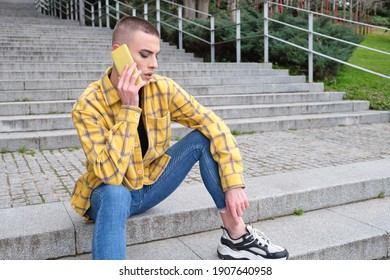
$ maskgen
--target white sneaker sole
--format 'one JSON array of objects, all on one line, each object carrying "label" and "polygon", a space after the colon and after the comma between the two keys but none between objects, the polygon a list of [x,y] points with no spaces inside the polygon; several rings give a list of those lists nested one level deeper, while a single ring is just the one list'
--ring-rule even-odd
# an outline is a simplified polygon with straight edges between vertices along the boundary
[{"label": "white sneaker sole", "polygon": [[233,250],[229,247],[220,243],[219,242],[217,250],[218,254],[218,255],[221,259],[238,260],[287,260],[288,256],[284,258],[273,259],[265,258],[260,255],[257,255],[247,251],[235,251]]}]

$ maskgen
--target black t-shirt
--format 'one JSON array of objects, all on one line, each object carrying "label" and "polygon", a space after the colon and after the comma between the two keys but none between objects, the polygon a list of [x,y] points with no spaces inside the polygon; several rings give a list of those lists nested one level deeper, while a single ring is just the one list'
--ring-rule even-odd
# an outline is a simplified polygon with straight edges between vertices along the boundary
[{"label": "black t-shirt", "polygon": [[[143,116],[142,112],[141,114],[138,127],[138,133],[140,141],[142,153],[143,158],[144,157],[148,148],[148,140],[147,135],[144,124],[142,114]],[[142,96],[142,88],[139,92],[139,106],[142,110],[141,104]]]}]

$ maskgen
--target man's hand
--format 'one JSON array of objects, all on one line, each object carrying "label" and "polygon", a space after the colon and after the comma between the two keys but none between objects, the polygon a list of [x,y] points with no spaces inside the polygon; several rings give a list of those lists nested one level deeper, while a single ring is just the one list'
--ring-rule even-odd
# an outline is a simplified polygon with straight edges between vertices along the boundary
[{"label": "man's hand", "polygon": [[133,74],[133,72],[136,67],[136,63],[135,62],[132,66],[126,65],[124,70],[122,74],[119,78],[117,89],[119,93],[122,104],[126,105],[137,106],[139,105],[139,97],[138,92],[147,82],[143,81],[136,85],[135,84],[137,77],[141,75],[141,70]]},{"label": "man's hand", "polygon": [[225,194],[225,198],[228,212],[234,220],[238,223],[243,215],[245,210],[249,207],[249,203],[245,192],[243,188],[235,188],[237,189],[232,189],[227,191]]}]

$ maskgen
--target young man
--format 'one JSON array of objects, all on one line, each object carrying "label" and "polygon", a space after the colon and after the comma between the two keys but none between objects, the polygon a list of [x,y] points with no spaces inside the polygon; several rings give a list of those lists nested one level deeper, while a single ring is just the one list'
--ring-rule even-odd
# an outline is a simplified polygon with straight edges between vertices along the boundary
[{"label": "young man", "polygon": [[[217,251],[220,258],[231,259],[288,259],[288,253],[284,248],[274,245],[257,230],[243,224],[242,215],[249,205],[244,189],[244,182],[242,174],[242,162],[236,142],[226,125],[211,111],[202,106],[171,79],[153,73],[158,67],[157,57],[160,51],[160,37],[155,27],[145,20],[134,17],[125,17],[118,22],[113,32],[112,43],[112,51],[126,43],[136,64],[127,66],[120,77],[114,66],[108,69],[102,79],[90,84],[74,105],[72,115],[82,146],[87,158],[87,171],[76,183],[71,202],[73,208],[88,220],[95,221],[92,248],[92,259],[126,259],[126,221],[129,217],[145,211],[155,206],[171,194],[182,182],[195,163],[199,161],[202,178],[220,213],[224,227],[222,236]],[[195,129],[171,147],[170,143],[171,133],[171,120]],[[143,81],[136,85],[135,81],[139,75]],[[135,67],[140,70],[133,75]]]}]

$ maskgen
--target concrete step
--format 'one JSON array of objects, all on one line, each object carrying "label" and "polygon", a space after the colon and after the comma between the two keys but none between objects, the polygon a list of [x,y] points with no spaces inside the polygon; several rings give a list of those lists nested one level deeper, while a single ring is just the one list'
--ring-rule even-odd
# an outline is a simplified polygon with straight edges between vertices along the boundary
[{"label": "concrete step", "polygon": [[207,63],[200,62],[196,63],[166,63],[159,65],[158,71],[165,71],[169,70],[174,71],[187,71],[198,70],[202,69],[205,70],[211,69],[215,70],[238,69],[272,69],[272,63],[255,63],[251,62],[247,63]]},{"label": "concrete step", "polygon": [[[58,27],[62,29],[56,30],[50,30],[50,27],[54,27],[57,25],[35,25],[35,28],[41,30],[38,34],[33,30],[26,32],[16,30],[13,32],[0,32],[0,39],[5,41],[18,42],[23,42],[23,37],[26,42],[34,44],[41,42],[52,42],[55,44],[60,44],[61,42],[68,43],[78,41],[88,41],[95,42],[99,44],[111,41],[111,37],[110,33],[112,30],[104,28],[90,28],[87,30],[80,31],[81,26],[74,26],[74,27],[65,25]],[[14,27],[4,27],[0,22],[0,27],[4,29],[10,29]],[[69,40],[65,40],[67,36]],[[57,41],[54,39],[58,37]]]},{"label": "concrete step", "polygon": [[[34,48],[36,49],[22,50],[24,49],[19,50],[15,49],[7,49],[3,50],[6,55],[2,56],[3,60],[7,60],[8,57],[20,56],[21,57],[36,56],[40,57],[41,56],[52,56],[65,57],[69,56],[78,57],[83,58],[81,57],[92,58],[100,58],[108,55],[111,49],[109,48],[102,49],[96,48],[91,49],[87,48],[81,51],[76,49],[51,49],[49,48],[46,50],[42,48]],[[173,55],[179,57],[194,57],[194,55],[192,54],[174,50],[166,49],[159,54],[159,58],[167,56],[171,56]]]},{"label": "concrete step", "polygon": [[210,77],[200,76],[194,76],[178,77],[174,79],[178,84],[188,87],[193,86],[206,86],[221,87],[222,89],[227,88],[231,86],[244,85],[252,85],[276,84],[292,84],[305,83],[307,77],[303,76],[288,76],[284,75],[280,76],[276,75],[260,76],[252,76],[244,75],[240,74],[235,76],[214,76]]},{"label": "concrete step", "polygon": [[[51,49],[66,49],[74,47],[79,47],[79,44],[82,43],[84,47],[92,48],[96,47],[109,48],[111,47],[111,36],[106,38],[105,37],[101,38],[83,36],[78,38],[72,38],[70,41],[69,37],[58,38],[58,37],[51,38],[41,37],[40,38],[21,36],[17,35],[11,36],[5,36],[0,33],[0,47],[13,47],[22,48],[27,46],[35,48],[47,48],[51,45]],[[179,50],[177,47],[161,40],[160,45],[162,50]],[[184,49],[179,51],[185,51]]]},{"label": "concrete step", "polygon": [[[38,91],[22,91],[0,92],[0,116],[18,115],[25,114],[46,114],[52,112],[57,112],[61,113],[70,111],[77,97],[81,94],[81,90],[66,91],[50,91],[52,90]],[[236,106],[243,105],[266,104],[298,103],[307,102],[336,101],[342,100],[344,94],[341,92],[320,92],[316,93],[284,93],[250,94],[228,95],[204,96],[194,96],[203,106],[224,106],[231,105]]]},{"label": "concrete step", "polygon": [[[218,106],[210,107],[214,112],[224,120],[235,119],[268,117],[313,114],[336,113],[360,111],[368,110],[369,106],[369,101],[337,101],[333,102],[320,102],[304,103],[288,104],[244,105],[238,106],[234,105],[230,106]],[[0,133],[5,133],[10,131],[15,132],[22,132],[42,130],[51,130],[72,129],[74,126],[70,113],[74,103],[66,100],[63,104],[57,103],[57,107],[51,106],[51,111],[46,114],[35,115],[31,110],[32,106],[25,106],[20,110],[15,110],[17,107],[12,106],[13,110],[20,113],[19,115],[5,114],[0,117]],[[37,114],[40,109],[39,104],[34,104],[37,108]],[[25,113],[21,110],[25,108]],[[30,110],[30,116],[28,111],[26,110]],[[54,111],[56,109],[59,111]]]},{"label": "concrete step", "polygon": [[[111,50],[111,46],[110,42],[97,44],[95,43],[83,44],[83,51],[78,51],[79,45],[78,43],[68,41],[58,45],[49,44],[47,45],[42,44],[30,45],[26,48],[26,44],[22,45],[17,44],[9,42],[0,42],[0,50],[5,54],[22,55],[27,54],[25,55],[45,54],[49,54],[58,53],[61,55],[78,52],[81,53],[95,52],[101,54],[108,54]],[[165,47],[161,47],[161,54],[173,54],[181,56],[193,56],[193,53],[187,53],[182,49],[176,49],[176,47],[170,46]]]},{"label": "concrete step", "polygon": [[[69,37],[59,38],[55,37],[51,39],[41,39],[33,38],[29,39],[24,36],[18,37],[10,37],[4,36],[0,34],[0,48],[9,50],[11,48],[15,48],[20,51],[28,51],[32,49],[37,49],[42,51],[53,50],[71,50],[71,48],[78,48],[82,43],[84,49],[91,49],[98,48],[102,50],[111,49],[111,37],[103,39],[98,39],[94,37],[89,38],[84,36],[79,38],[69,39]],[[178,52],[185,52],[185,49],[179,49],[175,46],[161,40],[160,45],[161,50],[171,50],[169,51],[175,50]]]},{"label": "concrete step", "polygon": [[[356,112],[346,112],[313,114],[284,116],[262,117],[231,119],[225,121],[230,129],[243,133],[274,131],[291,130],[323,127],[330,126],[341,126],[373,123],[390,122],[390,112],[386,111],[358,111]],[[64,126],[70,127],[72,124],[69,114],[58,115],[54,115],[50,118],[43,118],[44,122],[51,125],[50,130],[43,130],[42,125],[39,121],[37,116],[24,116],[24,118],[31,117],[30,122],[25,122],[27,127],[37,126],[39,130],[35,131],[21,132],[0,132],[0,149],[7,151],[16,151],[23,147],[27,149],[52,149],[67,148],[76,146],[80,146],[78,136],[75,129],[59,129]],[[190,131],[189,129],[173,122],[172,127],[172,138],[182,137]],[[5,130],[10,129],[7,126]],[[15,126],[11,121],[11,125]]]},{"label": "concrete step", "polygon": [[46,25],[70,26],[79,26],[79,22],[70,20],[60,20],[56,17],[52,16],[47,16],[41,15],[37,17],[34,17],[30,15],[22,16],[15,16],[9,17],[7,13],[4,13],[0,18],[0,22],[5,23],[13,22],[16,18],[20,24],[25,24],[27,25],[32,24],[45,26]]},{"label": "concrete step", "polygon": [[[34,62],[54,62],[58,63],[67,62],[75,62],[84,61],[88,62],[101,61],[107,63],[111,62],[111,58],[106,54],[102,54],[98,55],[93,53],[88,55],[84,56],[80,54],[61,56],[48,54],[46,55],[37,55],[31,56],[27,55],[23,56],[15,55],[5,55],[0,57],[0,63],[19,62],[29,63]],[[160,61],[168,63],[183,62],[183,60],[189,62],[200,62],[204,60],[202,59],[191,56],[175,57],[162,55],[159,59]]]},{"label": "concrete step", "polygon": [[[310,102],[333,101],[339,101],[343,99],[344,93],[340,92],[309,92],[311,93],[303,92],[293,92],[289,93],[275,93],[253,94],[224,95],[195,96],[196,100],[198,100],[202,105],[207,106],[237,105],[258,104],[271,104],[294,103]],[[1,99],[1,93],[0,96]]]},{"label": "concrete step", "polygon": [[231,130],[237,130],[241,132],[250,132],[254,131],[259,132],[270,131],[293,130],[297,129],[314,128],[332,126],[341,126],[361,124],[384,122],[390,122],[390,112],[386,111],[360,111],[358,112],[346,112],[334,113],[312,114],[304,115],[282,116],[270,117],[264,118],[232,119],[226,120],[226,123]]},{"label": "concrete step", "polygon": [[[111,33],[111,29],[107,28],[94,28],[90,26],[81,26],[78,24],[64,24],[69,22],[64,20],[59,22],[65,25],[52,24],[52,20],[48,23],[35,24],[33,23],[26,26],[25,24],[17,22],[14,23],[0,22],[0,25],[3,29],[2,33],[6,36],[12,36],[16,34],[21,35],[25,35],[29,37],[42,34],[54,37],[56,34],[54,33],[63,33],[57,35],[72,34],[76,36],[84,34],[88,35],[89,37],[93,37],[93,35],[107,36],[109,37]],[[46,34],[47,30],[51,32],[50,34]]]},{"label": "concrete step", "polygon": [[[226,73],[241,71],[244,73],[250,73],[262,75],[269,75],[273,74],[280,75],[288,75],[288,70],[278,70],[274,69],[268,64],[263,65],[259,63],[247,64],[217,63],[219,64],[201,63],[193,63],[189,62],[187,63],[164,63],[160,65],[156,72],[156,73],[168,76],[170,77],[185,76],[189,73],[201,73],[205,75],[221,73],[219,75]],[[113,63],[107,57],[106,61],[79,63],[81,62],[53,63],[34,62],[27,64],[19,62],[5,62],[0,65],[0,71],[24,71],[28,72],[35,71],[74,71],[85,71],[90,70],[102,72]]]},{"label": "concrete step", "polygon": [[[380,160],[350,164],[334,167],[312,169],[252,178],[246,180],[246,192],[251,205],[243,219],[248,223],[255,223],[274,243],[283,245],[289,250],[291,259],[379,259],[388,257],[389,247],[390,215],[390,197],[378,198],[380,194],[388,195],[390,191],[390,158]],[[221,232],[218,228],[222,225],[212,200],[202,185],[183,185],[167,199],[151,210],[127,220],[127,239],[129,259],[166,259],[217,259],[216,248]],[[2,221],[0,225],[0,259],[45,259],[66,257],[78,255],[76,259],[89,257],[80,255],[91,252],[91,245],[93,224],[84,222],[69,205],[68,201],[65,201],[0,210]],[[292,215],[295,210],[303,210],[304,214],[300,216]],[[189,191],[192,195],[190,200],[188,196]]]},{"label": "concrete step", "polygon": [[0,103],[0,119],[2,115],[3,116],[15,116],[27,115],[48,114],[70,113],[75,102],[75,100],[61,100],[49,101],[45,99],[44,101],[37,101],[15,102],[4,102]]},{"label": "concrete step", "polygon": [[62,71],[60,70],[67,71],[93,71],[100,70],[101,75],[103,75],[104,70],[112,64],[112,61],[108,61],[108,58],[106,62],[88,62],[84,63],[76,62],[70,63],[72,62],[64,63],[48,63],[36,62],[27,64],[19,62],[5,62],[0,65],[0,71],[5,72],[5,71],[30,72],[41,72]]},{"label": "concrete step", "polygon": [[[376,199],[308,212],[299,217],[292,215],[251,223],[253,227],[262,230],[273,243],[283,246],[289,250],[289,260],[380,260],[389,258],[388,248],[389,230],[389,221],[387,213],[390,209],[390,198]],[[216,251],[222,231],[219,229],[203,232],[127,246],[127,260],[219,260]],[[65,260],[92,260],[91,252],[83,254],[58,258]]]},{"label": "concrete step", "polygon": [[[274,75],[259,76],[255,75],[242,75],[246,73],[237,72],[234,76],[234,72],[224,76],[203,76],[194,74],[194,76],[179,77],[173,78],[179,84],[185,86],[208,86],[208,85],[225,87],[231,85],[251,84],[278,83],[282,84],[291,83],[305,83],[305,76],[290,76],[284,75],[280,76]],[[19,84],[22,80],[29,84],[30,79],[32,84],[36,82],[33,80],[45,80],[49,81],[58,80],[56,83],[62,80],[86,80],[83,85],[88,85],[88,81],[98,80],[102,75],[102,71],[78,71],[80,72],[67,71],[55,72],[0,72],[0,79],[10,86],[12,85],[12,80]]]},{"label": "concrete step", "polygon": [[[294,82],[292,81],[305,82],[305,76],[288,76],[287,71],[282,70],[254,69],[242,70],[238,69],[224,70],[197,70],[195,69],[191,71],[158,71],[158,74],[172,78],[180,84],[184,83],[189,84],[188,80],[191,80],[193,84],[204,84],[211,83],[225,85],[221,83],[229,84],[234,80],[244,81],[249,79],[258,80],[262,82],[270,81],[274,80],[269,76],[276,76],[275,80],[281,79],[285,82]],[[89,66],[86,67],[83,65],[69,64],[71,69],[69,69],[64,65],[46,64],[48,65],[52,65],[52,69],[39,69],[39,67],[44,67],[44,64],[35,64],[37,69],[33,70],[19,70],[13,71],[10,69],[12,65],[8,65],[8,70],[1,70],[5,65],[0,68],[0,80],[25,80],[48,79],[98,79],[103,75],[103,71],[95,69],[104,69],[101,64],[98,68],[93,68]],[[22,68],[21,64],[13,64],[13,66]],[[80,67],[80,69],[75,70],[71,67]],[[30,69],[34,65],[30,65],[29,68]],[[81,69],[81,67],[85,67],[86,69]],[[110,64],[106,64],[107,68]]]},{"label": "concrete step", "polygon": [[[193,95],[205,95],[226,94],[249,93],[282,92],[311,92],[320,91],[324,88],[322,83],[313,83],[311,84],[300,81],[301,78],[280,77],[266,76],[261,79],[253,80],[252,78],[252,83],[248,85],[247,80],[237,79],[238,80],[227,79],[226,82],[231,81],[227,88],[221,84],[217,85],[213,83],[213,79],[196,79],[193,81],[190,79],[179,79],[183,88]],[[59,80],[55,79],[49,80],[50,79],[28,80],[0,80],[0,91],[31,90],[41,89],[46,90],[51,89],[55,85],[56,89],[80,89],[84,88],[96,79],[92,78],[88,80],[84,79],[63,79]],[[287,80],[291,83],[281,83]],[[199,85],[194,82],[198,81]],[[298,81],[293,82],[293,81],[298,79]]]},{"label": "concrete step", "polygon": [[64,100],[74,100],[78,98],[82,93],[84,89],[65,89],[57,90],[59,89],[50,90],[52,89],[44,90],[40,89],[38,90],[14,90],[0,91],[0,102],[17,102],[40,101]]},{"label": "concrete step", "polygon": [[283,104],[274,104],[244,105],[238,106],[234,105],[226,106],[215,106],[209,108],[224,120],[232,119],[265,117],[280,116],[302,115],[309,114],[319,114],[341,112],[363,111],[369,109],[369,101],[336,101],[334,102],[313,102],[305,103]]},{"label": "concrete step", "polygon": [[6,42],[10,41],[15,42],[25,42],[27,46],[28,44],[37,45],[47,45],[51,43],[56,44],[60,42],[87,43],[87,44],[96,43],[100,44],[104,42],[111,44],[111,36],[102,34],[100,35],[89,35],[87,31],[76,35],[71,33],[65,35],[64,32],[53,32],[58,34],[44,34],[47,33],[51,33],[51,31],[48,31],[43,34],[32,34],[26,35],[15,33],[11,34],[7,34],[1,33],[0,38],[2,42]]},{"label": "concrete step", "polygon": [[323,91],[323,83],[296,83],[290,84],[268,83],[263,84],[235,85],[231,85],[228,87],[223,87],[220,85],[198,86],[185,86],[186,91],[187,91],[193,95],[225,95],[241,93],[245,93],[249,94],[254,93],[275,93],[302,92],[316,92]]},{"label": "concrete step", "polygon": [[175,80],[179,78],[192,77],[210,77],[208,78],[214,77],[220,79],[226,77],[249,76],[257,76],[257,78],[261,78],[264,76],[288,76],[288,70],[266,69],[238,68],[233,68],[232,67],[225,69],[202,69],[196,68],[189,70],[183,71],[179,69],[175,70],[171,70],[157,69],[156,73],[164,76],[171,77]]}]

